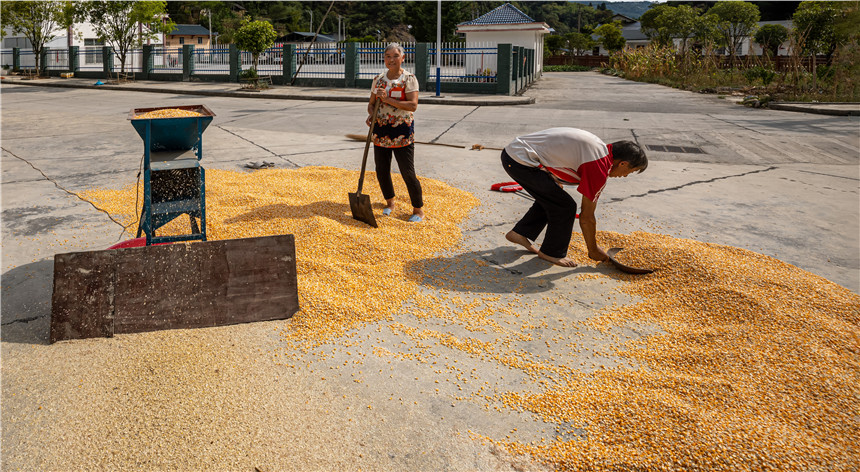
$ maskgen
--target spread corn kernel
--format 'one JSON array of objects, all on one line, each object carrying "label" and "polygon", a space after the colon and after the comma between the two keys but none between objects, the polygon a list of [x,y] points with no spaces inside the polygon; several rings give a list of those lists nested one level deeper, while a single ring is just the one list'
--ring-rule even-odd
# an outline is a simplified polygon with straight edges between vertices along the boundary
[{"label": "spread corn kernel", "polygon": [[[572,284],[601,284],[603,279],[621,284],[608,292],[634,299],[630,304],[605,304],[586,321],[559,321],[556,331],[546,335],[552,313],[561,318],[584,305],[577,292],[545,291],[539,318],[530,316],[541,281],[525,275],[507,272],[477,256],[439,258],[441,252],[454,250],[462,237],[458,226],[480,202],[469,193],[422,177],[428,217],[420,225],[405,222],[410,207],[405,189],[395,178],[398,209],[391,218],[378,218],[378,230],[352,219],[346,193],[353,192],[358,172],[325,167],[309,167],[296,170],[265,170],[249,173],[207,170],[207,226],[210,240],[283,234],[295,234],[301,309],[280,333],[290,346],[284,355],[304,364],[303,355],[361,325],[378,321],[413,344],[405,355],[380,347],[366,353],[424,363],[444,349],[455,350],[485,366],[509,367],[534,382],[531,389],[501,390],[469,387],[488,379],[450,366],[451,379],[463,393],[454,401],[495,402],[487,409],[528,412],[541,422],[558,425],[558,434],[546,441],[528,442],[475,431],[471,435],[564,470],[855,470],[858,464],[860,392],[860,297],[847,289],[781,261],[742,249],[642,232],[627,234],[598,232],[601,247],[625,247],[616,257],[625,264],[657,269],[649,275],[628,275],[586,259],[582,236],[575,232],[568,254],[587,270],[566,276]],[[136,229],[135,185],[119,190],[92,190],[84,196]],[[581,331],[592,330],[618,337],[604,356],[625,360],[626,364],[597,368],[582,367],[601,355],[582,358]],[[399,312],[463,328],[454,334],[443,329],[418,329],[394,318]],[[654,334],[624,339],[613,333],[618,327],[656,325]],[[187,233],[187,219],[181,217],[162,229],[159,234]],[[518,347],[544,343],[550,356]],[[383,200],[376,189],[369,191],[377,215]],[[487,294],[489,285],[511,288]],[[438,289],[433,292],[418,289],[422,283]]]}]

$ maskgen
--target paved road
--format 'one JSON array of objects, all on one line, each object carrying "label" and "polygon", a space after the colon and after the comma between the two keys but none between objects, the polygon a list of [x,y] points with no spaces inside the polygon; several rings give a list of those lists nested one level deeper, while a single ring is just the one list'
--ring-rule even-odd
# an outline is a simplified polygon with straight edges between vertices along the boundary
[{"label": "paved road", "polygon": [[[113,447],[98,440],[106,430],[94,429],[87,418],[92,399],[78,392],[77,379],[98,378],[105,388],[83,391],[107,395],[111,405],[137,406],[109,396],[115,387],[106,371],[122,376],[123,362],[166,357],[164,346],[207,350],[206,368],[230,365],[231,384],[242,387],[236,397],[220,388],[210,395],[226,395],[221,405],[257,405],[232,411],[238,415],[232,424],[210,423],[185,441],[227,441],[226,446],[248,448],[232,456],[230,469],[266,464],[289,464],[293,469],[370,467],[379,470],[538,470],[538,465],[518,463],[496,449],[467,438],[469,431],[526,442],[555,437],[559,429],[515,411],[494,412],[431,393],[434,378],[446,384],[430,367],[407,363],[366,367],[366,385],[356,388],[342,356],[308,358],[308,370],[289,371],[259,358],[255,353],[278,350],[270,322],[191,332],[176,338],[168,332],[122,336],[113,339],[46,345],[53,253],[104,248],[120,239],[121,227],[68,192],[134,183],[143,144],[126,119],[131,108],[204,103],[218,114],[206,133],[205,166],[240,171],[248,161],[271,160],[281,167],[324,165],[358,169],[363,144],[344,138],[345,133],[364,133],[365,106],[360,103],[203,97],[89,89],[60,89],[4,84],[2,88],[2,249],[3,468],[40,469],[69,436],[84,431],[67,460],[83,460],[80,449]],[[420,175],[439,179],[479,195],[485,208],[466,224],[468,255],[506,250],[502,236],[529,204],[526,199],[488,192],[489,183],[506,180],[495,150],[470,151],[472,143],[498,149],[518,134],[554,126],[574,126],[591,130],[607,140],[634,139],[647,146],[683,146],[697,152],[650,151],[648,172],[608,183],[598,209],[598,229],[657,232],[746,248],[792,263],[859,292],[860,264],[860,119],[743,108],[727,97],[706,96],[589,73],[549,73],[525,94],[536,98],[533,105],[502,107],[420,105],[417,121],[417,166]],[[529,280],[543,284],[534,294],[534,306],[556,290],[599,303],[612,284],[572,280],[556,269],[532,264]],[[474,368],[496,392],[536,387],[517,376],[452,349],[443,354]],[[384,324],[364,327],[350,339],[356,351],[370,352],[381,337],[387,346],[408,346],[410,338],[381,329]],[[142,435],[133,452],[174,465],[148,445],[171,446],[170,438],[149,438]],[[377,366],[405,382],[397,386],[404,402],[389,403],[389,376],[373,377]],[[404,316],[397,321],[415,329],[457,330]],[[133,410],[117,428],[137,429],[149,412]],[[183,463],[205,467],[204,458],[224,459],[212,451]],[[585,333],[595,352],[607,347],[596,333]],[[573,306],[570,315],[585,319],[592,311]],[[545,341],[537,330],[535,341],[522,349],[539,349]],[[267,426],[249,433],[241,428],[256,421]],[[505,294],[506,286],[487,286],[487,293]],[[321,383],[318,372],[338,372]],[[173,431],[170,425],[159,425],[157,432]],[[347,424],[342,420],[347,413],[357,421]],[[387,406],[367,412],[367,404]],[[98,410],[99,418],[118,415]],[[206,369],[192,370],[206,380]],[[159,391],[173,392],[168,382]]]},{"label": "paved road", "polygon": [[[527,106],[497,107],[422,105],[417,117],[417,139],[424,143],[501,148],[516,135],[553,126],[571,126],[587,129],[610,141],[631,138],[648,147],[652,166],[649,171],[608,187],[601,209],[631,213],[678,235],[752,249],[810,270],[858,292],[858,249],[858,198],[860,139],[857,117],[841,117],[745,108],[735,104],[736,98],[697,94],[590,73],[549,73],[526,93],[537,102]],[[42,178],[30,163],[71,191],[113,182],[118,171],[130,179],[138,165],[140,142],[125,118],[130,108],[204,102],[218,114],[207,134],[207,166],[235,168],[252,159],[275,158],[287,165],[331,164],[355,168],[357,144],[342,138],[347,133],[364,133],[365,106],[356,103],[177,96],[106,91],[3,86],[4,216],[25,215],[8,224],[30,226],[29,234],[41,227],[30,202],[18,208],[16,185],[29,189],[28,178],[13,171],[19,169],[36,179]],[[421,173],[437,178],[463,180],[478,191],[486,187],[498,171],[493,152],[467,153],[465,159],[438,167],[439,157],[459,154],[449,146],[422,147],[418,163]],[[600,228],[632,231],[611,218],[602,218]],[[5,252],[6,266],[20,262],[16,254]],[[688,152],[663,152],[659,146],[677,146]],[[467,180],[451,169],[475,170]],[[34,251],[41,257],[50,255],[36,247]],[[24,202],[43,201],[27,196]]]}]

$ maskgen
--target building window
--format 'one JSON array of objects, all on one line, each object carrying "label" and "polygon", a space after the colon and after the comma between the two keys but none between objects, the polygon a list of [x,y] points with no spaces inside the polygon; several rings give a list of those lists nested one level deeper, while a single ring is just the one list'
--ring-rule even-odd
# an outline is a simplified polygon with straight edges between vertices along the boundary
[{"label": "building window", "polygon": [[185,38],[183,37],[179,37],[179,44],[181,45],[185,44],[184,43]]},{"label": "building window", "polygon": [[201,44],[203,43],[203,39],[202,37],[198,37],[197,40],[197,44]]},{"label": "building window", "polygon": [[102,63],[102,53],[101,49],[104,45],[104,43],[96,38],[84,38],[84,64],[98,64]]}]

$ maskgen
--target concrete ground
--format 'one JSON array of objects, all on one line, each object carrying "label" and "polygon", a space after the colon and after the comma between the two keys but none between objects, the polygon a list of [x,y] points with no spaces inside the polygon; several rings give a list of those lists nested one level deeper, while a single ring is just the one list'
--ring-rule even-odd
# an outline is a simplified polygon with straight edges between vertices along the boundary
[{"label": "concrete ground", "polygon": [[[470,438],[470,432],[525,441],[554,437],[561,428],[513,411],[500,412],[471,402],[454,402],[450,384],[434,392],[440,374],[427,365],[365,358],[367,380],[357,388],[349,370],[337,370],[323,382],[319,374],[344,364],[344,353],[306,357],[307,367],[291,370],[257,354],[278,350],[277,322],[181,332],[152,333],[47,345],[53,254],[63,252],[103,249],[121,239],[121,226],[71,193],[134,182],[143,145],[126,118],[132,108],[204,103],[217,114],[205,136],[205,167],[238,170],[250,161],[273,160],[278,167],[327,165],[357,170],[364,145],[343,135],[364,132],[365,105],[359,102],[269,98],[203,97],[142,91],[37,87],[3,83],[2,97],[2,458],[2,469],[64,470],[59,457],[80,468],[279,470],[539,470],[543,467]],[[744,108],[729,97],[702,95],[590,73],[548,73],[525,93],[534,104],[490,106],[421,103],[416,118],[418,174],[473,192],[484,204],[463,226],[465,241],[461,261],[474,271],[477,258],[519,271],[533,286],[534,300],[575,292],[579,301],[600,301],[612,285],[586,282],[520,254],[502,237],[531,203],[514,195],[489,192],[490,183],[508,180],[499,163],[497,150],[470,151],[472,144],[498,149],[518,135],[558,125],[584,128],[607,140],[632,139],[650,148],[647,172],[608,182],[598,206],[598,229],[622,232],[645,231],[740,247],[778,258],[860,293],[860,118]],[[118,378],[146,374],[148,366],[168,366],[147,379],[159,387],[176,379],[168,373],[183,366],[164,346],[211,354],[189,370],[202,377],[208,369],[226,369],[221,382],[207,390],[200,405],[223,410],[154,424],[148,419],[160,404],[136,400],[140,390],[118,384]],[[529,380],[453,350],[435,349],[501,390],[530,388]],[[380,343],[390,346],[409,339],[380,323],[350,334],[356,351],[367,353]],[[456,330],[454,326],[403,315],[397,321],[411,327]],[[505,293],[509,287],[488,277],[486,293]],[[595,352],[606,343],[597,333],[586,333]],[[94,425],[91,417],[120,419],[111,426]],[[569,315],[584,320],[593,310],[577,307]],[[583,353],[591,364],[616,361]],[[93,450],[121,450],[111,457]],[[188,390],[181,393],[200,399],[201,392]],[[204,450],[189,457],[182,450]],[[539,351],[538,342],[523,347]]]}]

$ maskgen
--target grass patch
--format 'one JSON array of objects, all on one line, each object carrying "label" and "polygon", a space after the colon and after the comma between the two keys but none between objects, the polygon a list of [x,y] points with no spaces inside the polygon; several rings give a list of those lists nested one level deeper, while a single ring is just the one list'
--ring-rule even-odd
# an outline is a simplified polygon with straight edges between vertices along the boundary
[{"label": "grass patch", "polygon": [[593,67],[574,65],[547,65],[543,67],[543,72],[578,72],[591,71],[595,69]]}]

